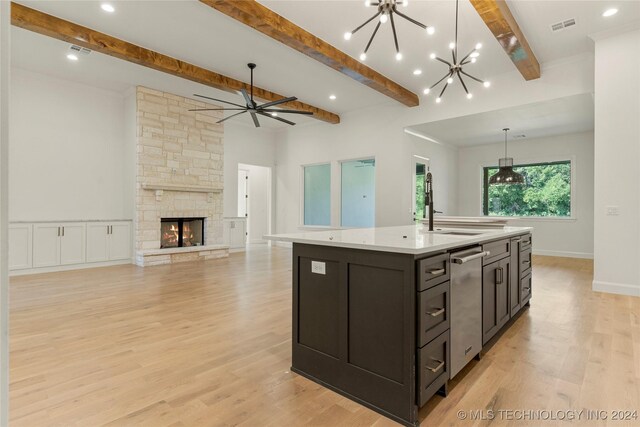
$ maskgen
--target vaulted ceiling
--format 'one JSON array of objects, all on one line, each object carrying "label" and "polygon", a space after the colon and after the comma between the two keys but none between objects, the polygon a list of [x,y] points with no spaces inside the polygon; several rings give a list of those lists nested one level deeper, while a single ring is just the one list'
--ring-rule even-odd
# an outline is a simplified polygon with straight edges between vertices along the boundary
[{"label": "vaulted ceiling", "polygon": [[[247,62],[257,62],[256,85],[287,96],[295,95],[302,101],[339,114],[366,107],[396,102],[336,71],[196,1],[111,1],[117,10],[112,14],[103,13],[99,1],[23,1],[19,3],[240,80],[248,81]],[[640,2],[620,2],[615,5],[621,12],[606,20],[600,14],[613,4],[609,1],[522,1],[508,1],[509,6],[539,60],[543,64],[593,50],[587,34],[640,22]],[[445,72],[444,65],[429,60],[431,51],[445,56],[449,42],[453,39],[454,2],[441,0],[425,1],[409,0],[409,5],[402,10],[410,16],[436,28],[436,33],[430,37],[421,29],[405,21],[396,22],[403,60],[395,61],[393,42],[389,28],[382,28],[373,43],[365,64],[419,95],[421,103],[431,102],[422,96],[422,90]],[[178,91],[207,91],[211,95],[237,101],[235,96],[193,84],[175,83],[140,67],[94,53],[79,63],[71,64],[65,59],[67,44],[17,29],[13,32],[13,61],[16,66],[108,88],[121,88],[137,84],[158,84],[168,91],[174,84]],[[367,27],[347,42],[342,35],[365,21],[371,14],[362,1],[327,1],[305,0],[288,1],[262,0],[261,3],[357,59],[367,42],[373,27]],[[460,47],[464,50],[482,41],[483,47],[478,62],[469,66],[473,74],[499,84],[499,75],[516,69],[469,2],[460,0]],[[551,31],[550,25],[574,17],[578,25],[555,33]],[[474,87],[480,97],[486,89]],[[417,76],[412,73],[417,68],[423,72]],[[334,93],[337,100],[328,99]],[[459,102],[467,102],[462,96]]]}]

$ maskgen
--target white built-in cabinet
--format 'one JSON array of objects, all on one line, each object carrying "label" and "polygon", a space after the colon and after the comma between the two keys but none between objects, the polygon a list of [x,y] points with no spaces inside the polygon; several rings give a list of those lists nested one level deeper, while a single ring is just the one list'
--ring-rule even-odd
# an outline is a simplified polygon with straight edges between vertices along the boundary
[{"label": "white built-in cabinet", "polygon": [[86,262],[99,262],[131,259],[131,222],[124,222],[102,223],[91,223],[87,224],[87,243]]},{"label": "white built-in cabinet", "polygon": [[32,267],[32,224],[11,224],[9,227],[9,237],[8,241],[9,251],[9,269],[12,270],[27,269]]},{"label": "white built-in cabinet", "polygon": [[33,268],[80,264],[85,262],[85,233],[86,227],[85,223],[38,223],[33,226]]},{"label": "white built-in cabinet", "polygon": [[81,268],[84,264],[93,263],[105,263],[131,260],[132,248],[131,221],[90,221],[86,222],[64,222],[10,223],[9,228],[9,270],[35,270],[45,268],[50,270],[74,268]]},{"label": "white built-in cabinet", "polygon": [[230,247],[230,249],[238,249],[245,248],[247,236],[246,217],[228,217],[223,220],[224,223],[223,236],[224,243]]}]

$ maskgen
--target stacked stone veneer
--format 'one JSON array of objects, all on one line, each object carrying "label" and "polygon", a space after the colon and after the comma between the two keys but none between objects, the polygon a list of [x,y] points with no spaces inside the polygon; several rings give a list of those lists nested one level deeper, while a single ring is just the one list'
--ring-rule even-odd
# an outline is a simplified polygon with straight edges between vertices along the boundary
[{"label": "stacked stone veneer", "polygon": [[[187,110],[195,108],[214,108],[218,106],[143,87],[137,87],[136,96],[137,143],[136,166],[136,215],[135,220],[136,264],[141,265],[162,264],[228,256],[228,249],[222,246],[222,225],[223,149],[223,125],[215,124],[223,115],[218,111],[192,112]],[[160,231],[161,217],[205,217],[205,247],[184,251],[167,249],[160,251]],[[142,187],[167,185],[180,190],[164,190],[146,189]],[[200,192],[208,187],[218,192]]]}]

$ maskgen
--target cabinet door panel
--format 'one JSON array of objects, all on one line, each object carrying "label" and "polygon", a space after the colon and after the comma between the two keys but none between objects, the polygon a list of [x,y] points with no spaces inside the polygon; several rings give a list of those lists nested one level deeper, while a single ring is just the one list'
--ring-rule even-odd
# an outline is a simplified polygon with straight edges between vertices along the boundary
[{"label": "cabinet door panel", "polygon": [[30,224],[17,224],[9,226],[9,269],[12,270],[30,268],[32,267],[32,229]]},{"label": "cabinet door panel", "polygon": [[111,233],[109,236],[109,260],[123,260],[131,258],[131,249],[132,245],[131,236],[131,224],[128,222],[121,222],[111,224]]},{"label": "cabinet door panel", "polygon": [[510,259],[507,258],[499,262],[499,277],[501,280],[496,286],[496,318],[499,329],[508,322],[510,310],[509,292],[510,272]]},{"label": "cabinet door panel", "polygon": [[497,270],[499,267],[499,263],[497,262],[483,267],[483,284],[482,286],[483,294],[482,298],[483,302],[483,344],[487,342],[495,333],[497,330],[496,307],[496,286]]},{"label": "cabinet door panel", "polygon": [[87,226],[87,239],[86,248],[87,252],[86,257],[87,262],[100,262],[109,260],[108,243],[108,235],[109,225],[102,223],[89,223]]},{"label": "cabinet door panel", "polygon": [[80,264],[85,262],[85,224],[79,223],[67,223],[62,225],[63,228],[60,239],[60,265]]},{"label": "cabinet door panel", "polygon": [[519,247],[521,243],[520,238],[512,239],[512,248],[510,262],[509,288],[510,310],[510,316],[512,317],[521,309],[520,298],[520,281],[519,270],[517,267],[519,264],[519,256],[520,254]]},{"label": "cabinet door panel", "polygon": [[47,267],[59,265],[60,261],[60,249],[59,224],[35,224],[33,231],[33,267]]}]

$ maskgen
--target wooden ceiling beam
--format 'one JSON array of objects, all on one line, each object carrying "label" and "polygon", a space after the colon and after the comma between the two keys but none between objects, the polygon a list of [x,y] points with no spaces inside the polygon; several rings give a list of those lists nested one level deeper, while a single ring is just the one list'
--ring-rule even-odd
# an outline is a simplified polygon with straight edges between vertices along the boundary
[{"label": "wooden ceiling beam", "polygon": [[540,78],[541,75],[540,66],[527,40],[511,12],[505,0],[469,0],[484,22],[493,34],[523,76],[527,81]]},{"label": "wooden ceiling beam", "polygon": [[[250,85],[243,82],[145,48],[42,12],[11,2],[12,25],[63,41],[74,44],[114,57],[172,75],[228,92],[235,93],[243,88],[249,91]],[[278,106],[314,113],[313,118],[329,123],[336,124],[341,121],[338,115],[299,101],[292,101]],[[267,101],[273,101],[285,98],[285,96],[263,89],[254,87],[254,94],[257,98]]]},{"label": "wooden ceiling beam", "polygon": [[200,0],[201,2],[226,15],[276,40],[369,87],[407,106],[412,107],[419,105],[419,96],[355,59],[254,0]]}]

